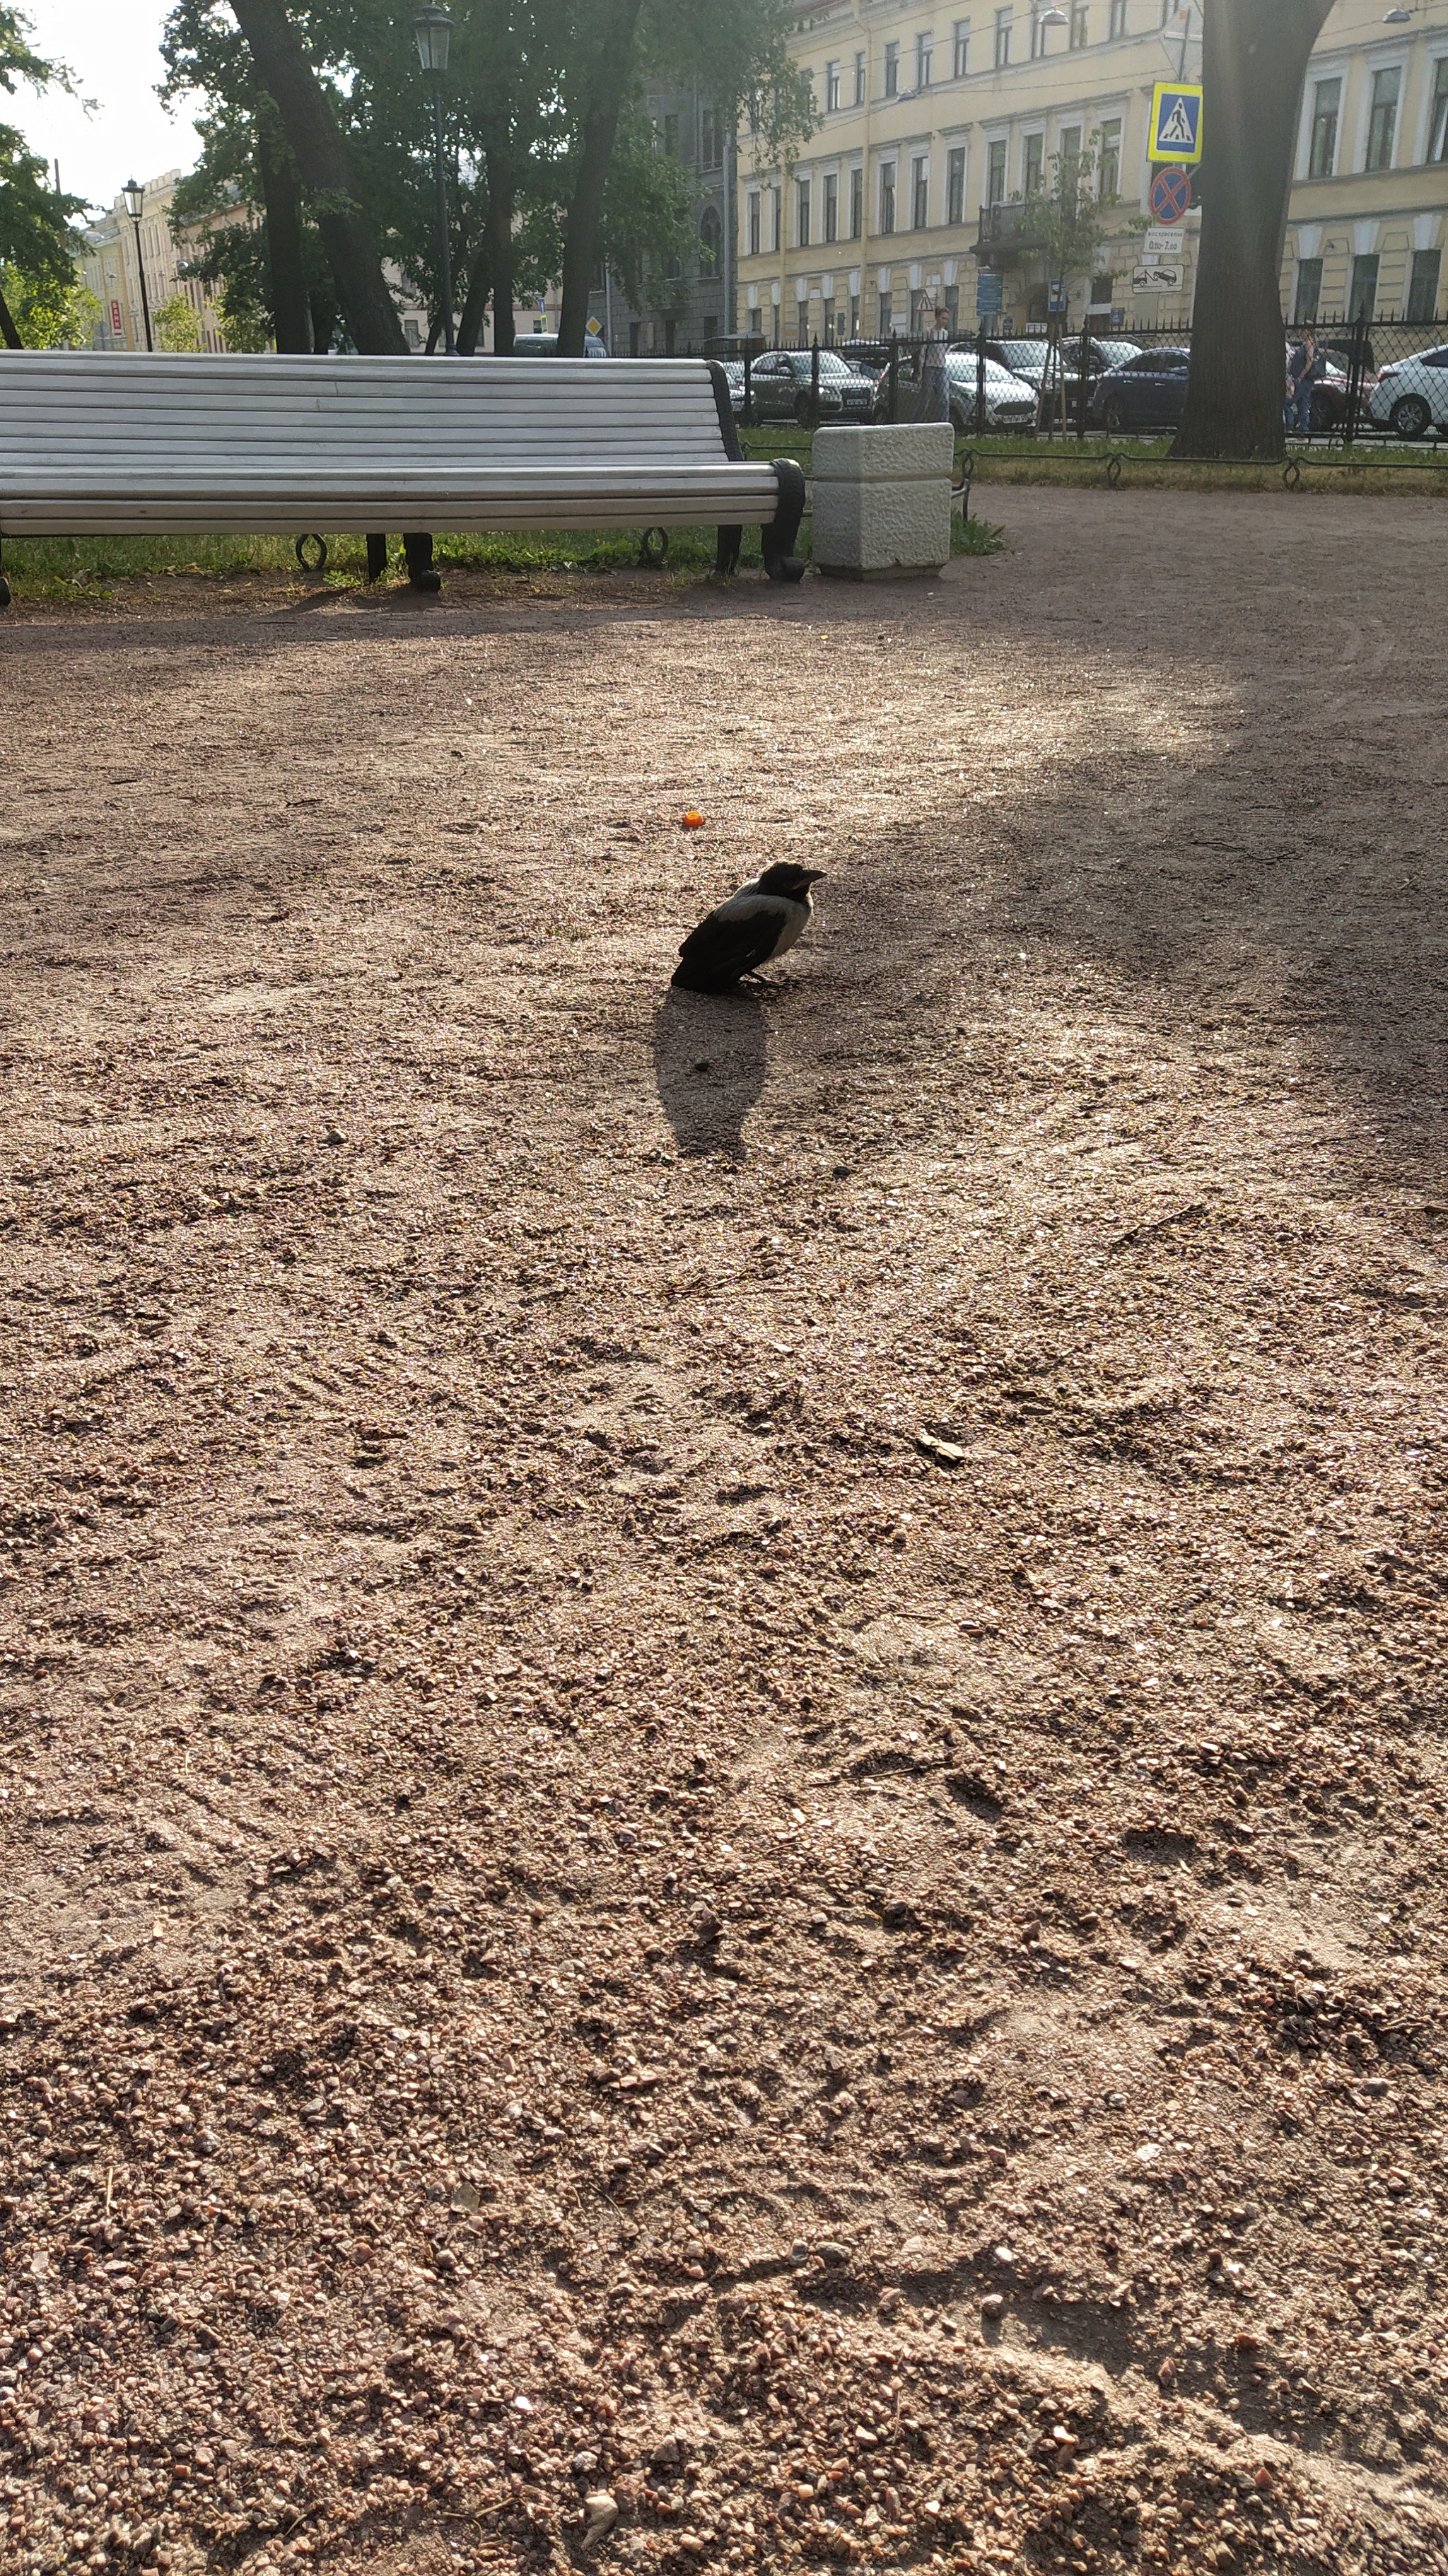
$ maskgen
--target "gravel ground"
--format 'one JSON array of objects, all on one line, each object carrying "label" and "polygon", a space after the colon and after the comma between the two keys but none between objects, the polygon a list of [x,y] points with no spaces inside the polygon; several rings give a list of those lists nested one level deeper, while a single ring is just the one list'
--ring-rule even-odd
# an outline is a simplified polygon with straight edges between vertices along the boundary
[{"label": "gravel ground", "polygon": [[[1448,2565],[1443,1908],[1445,639],[1426,590],[1443,538],[1432,504],[1010,491],[1006,552],[909,589],[454,580],[440,605],[172,582],[3,621],[5,703],[0,1680],[6,1854],[0,2031],[0,2564],[20,2571],[796,2568],[1420,2570]],[[767,992],[709,1003],[667,989],[681,932],[744,873],[786,855],[828,868],[815,931]]]}]

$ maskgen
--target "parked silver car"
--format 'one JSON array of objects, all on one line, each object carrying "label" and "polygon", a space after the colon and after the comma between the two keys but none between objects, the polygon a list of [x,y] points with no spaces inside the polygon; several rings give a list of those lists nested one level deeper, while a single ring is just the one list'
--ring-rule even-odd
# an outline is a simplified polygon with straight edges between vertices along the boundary
[{"label": "parked silver car", "polygon": [[[1037,389],[988,356],[985,361],[985,429],[1000,432],[1027,432],[1035,429],[1038,409]],[[951,349],[946,357],[951,419],[959,434],[969,436],[976,430],[978,402],[978,360],[975,352]]]},{"label": "parked silver car", "polygon": [[1367,399],[1368,416],[1376,423],[1389,427],[1404,441],[1421,440],[1434,428],[1441,434],[1448,426],[1448,346],[1439,346],[1387,364],[1381,369]]}]

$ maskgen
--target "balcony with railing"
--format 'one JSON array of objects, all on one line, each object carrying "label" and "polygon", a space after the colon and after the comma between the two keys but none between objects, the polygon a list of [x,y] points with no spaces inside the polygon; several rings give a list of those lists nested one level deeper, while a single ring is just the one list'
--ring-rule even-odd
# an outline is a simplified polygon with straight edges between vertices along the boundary
[{"label": "balcony with railing", "polygon": [[983,263],[998,269],[1014,266],[1040,253],[1046,247],[1048,210],[1043,198],[1034,197],[980,208],[976,256]]}]

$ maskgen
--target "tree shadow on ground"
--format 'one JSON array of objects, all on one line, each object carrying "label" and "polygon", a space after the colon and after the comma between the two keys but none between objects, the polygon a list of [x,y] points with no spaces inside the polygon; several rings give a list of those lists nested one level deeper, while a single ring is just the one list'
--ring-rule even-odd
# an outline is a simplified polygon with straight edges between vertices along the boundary
[{"label": "tree shadow on ground", "polygon": [[766,1023],[762,1003],[756,995],[742,990],[721,996],[703,996],[670,986],[657,1011],[654,1029],[654,1063],[658,1096],[683,1155],[722,1154],[734,1159],[744,1159],[743,1125],[763,1090],[767,1067]]}]

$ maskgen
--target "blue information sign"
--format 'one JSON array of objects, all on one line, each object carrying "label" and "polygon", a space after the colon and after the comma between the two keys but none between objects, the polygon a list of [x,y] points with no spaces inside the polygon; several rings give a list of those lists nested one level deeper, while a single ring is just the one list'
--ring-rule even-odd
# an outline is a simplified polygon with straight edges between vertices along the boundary
[{"label": "blue information sign", "polygon": [[1001,313],[1003,301],[1003,281],[1001,275],[983,267],[978,273],[976,301],[977,316],[981,318],[994,317]]}]

